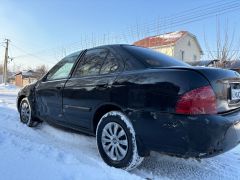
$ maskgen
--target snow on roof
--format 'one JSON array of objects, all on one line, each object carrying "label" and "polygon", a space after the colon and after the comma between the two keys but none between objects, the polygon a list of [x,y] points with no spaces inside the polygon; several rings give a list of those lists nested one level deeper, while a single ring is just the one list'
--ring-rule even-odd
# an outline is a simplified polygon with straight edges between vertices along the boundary
[{"label": "snow on roof", "polygon": [[151,47],[167,45],[174,44],[182,37],[189,32],[185,31],[176,31],[174,32],[170,32],[168,33],[155,36],[151,36],[138,41],[134,43],[134,45],[146,47]]},{"label": "snow on roof", "polygon": [[36,76],[36,72],[35,72],[32,70],[24,70],[22,71],[21,71],[15,74],[15,76],[19,74],[22,74],[22,76],[27,77],[35,77]]},{"label": "snow on roof", "polygon": [[175,31],[177,32],[172,32],[168,33],[155,36],[153,36],[153,38],[157,38],[170,39],[174,38],[175,39],[182,37],[185,33],[185,31]]}]

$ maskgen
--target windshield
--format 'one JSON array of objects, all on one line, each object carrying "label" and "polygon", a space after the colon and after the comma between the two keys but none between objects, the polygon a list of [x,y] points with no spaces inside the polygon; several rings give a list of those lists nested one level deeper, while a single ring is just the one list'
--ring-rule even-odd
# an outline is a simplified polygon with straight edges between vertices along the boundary
[{"label": "windshield", "polygon": [[185,63],[180,60],[175,59],[171,57],[155,51],[151,49],[147,48],[140,47],[136,46],[124,45],[123,47],[132,55],[136,58],[139,59],[145,64],[149,67],[161,67],[180,66],[191,66]]}]

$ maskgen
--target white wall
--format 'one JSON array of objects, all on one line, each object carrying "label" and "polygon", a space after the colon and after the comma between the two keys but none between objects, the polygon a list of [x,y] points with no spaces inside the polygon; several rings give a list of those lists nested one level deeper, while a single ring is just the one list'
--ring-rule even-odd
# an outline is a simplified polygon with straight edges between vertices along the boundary
[{"label": "white wall", "polygon": [[171,44],[170,46],[155,47],[151,48],[154,50],[161,53],[165,54],[169,56],[173,56],[174,54],[174,48]]},{"label": "white wall", "polygon": [[[201,53],[199,47],[196,42],[194,38],[191,36],[187,34],[187,35],[183,37],[178,41],[177,42],[174,49],[174,57],[178,59],[182,60],[182,52],[184,52],[183,55],[184,53],[183,61],[199,61],[201,57]],[[189,43],[190,41],[190,45]]]}]

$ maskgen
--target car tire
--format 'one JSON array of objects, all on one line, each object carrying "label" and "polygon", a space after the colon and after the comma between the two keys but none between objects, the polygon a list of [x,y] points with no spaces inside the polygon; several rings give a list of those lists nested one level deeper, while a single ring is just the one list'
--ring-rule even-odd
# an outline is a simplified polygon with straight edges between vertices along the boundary
[{"label": "car tire", "polygon": [[119,111],[111,111],[102,116],[98,124],[96,133],[97,137],[97,145],[99,153],[102,158],[107,165],[123,169],[128,171],[133,169],[140,165],[144,158],[145,157],[140,157],[138,153],[135,132],[131,122],[126,115]]},{"label": "car tire", "polygon": [[23,98],[21,101],[19,108],[20,116],[20,121],[30,127],[34,127],[38,125],[39,123],[39,121],[35,120],[37,119],[33,117],[32,112],[31,104],[29,102],[27,98]]}]

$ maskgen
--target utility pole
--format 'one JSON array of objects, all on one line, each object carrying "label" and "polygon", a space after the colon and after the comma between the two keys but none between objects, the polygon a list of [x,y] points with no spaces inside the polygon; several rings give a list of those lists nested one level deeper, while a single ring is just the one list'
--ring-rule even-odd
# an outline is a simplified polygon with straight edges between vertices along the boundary
[{"label": "utility pole", "polygon": [[9,41],[11,40],[7,39],[6,38],[6,42],[4,43],[6,43],[5,54],[4,62],[3,77],[3,81],[5,85],[7,84],[8,74],[7,66],[8,62],[8,51]]}]

